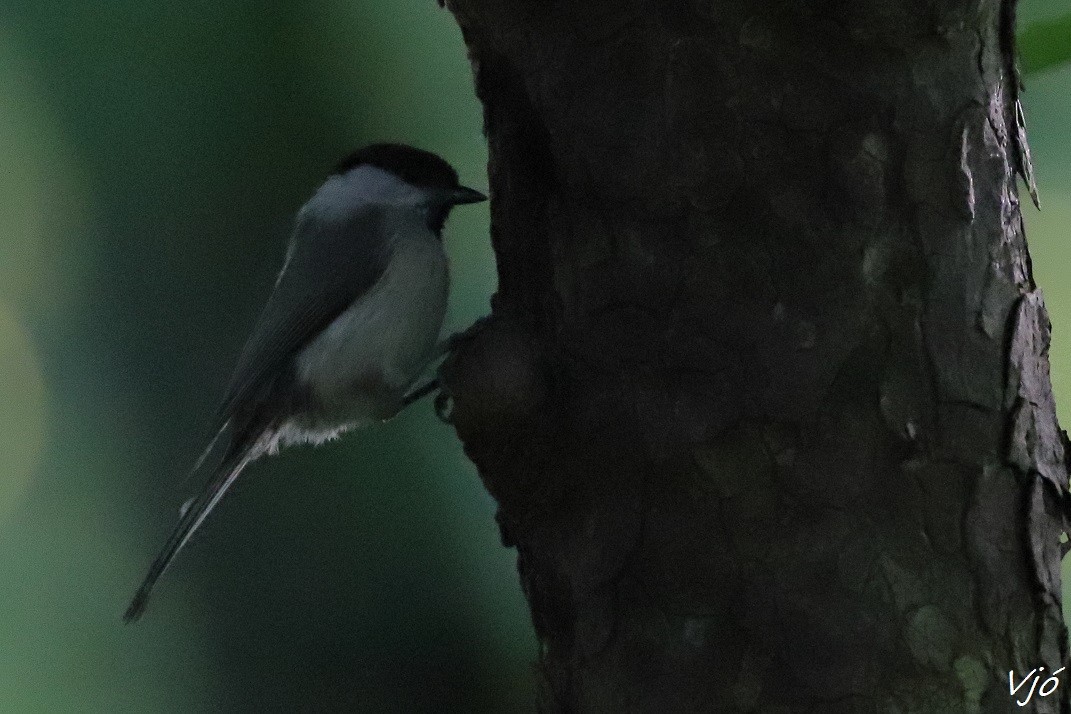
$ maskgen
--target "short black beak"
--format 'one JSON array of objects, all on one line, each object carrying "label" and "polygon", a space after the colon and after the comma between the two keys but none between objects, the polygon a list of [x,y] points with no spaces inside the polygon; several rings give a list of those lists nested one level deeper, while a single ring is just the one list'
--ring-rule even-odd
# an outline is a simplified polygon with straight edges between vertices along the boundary
[{"label": "short black beak", "polygon": [[468,204],[482,202],[487,200],[487,196],[477,190],[465,187],[458,187],[453,194],[452,201],[454,205]]}]

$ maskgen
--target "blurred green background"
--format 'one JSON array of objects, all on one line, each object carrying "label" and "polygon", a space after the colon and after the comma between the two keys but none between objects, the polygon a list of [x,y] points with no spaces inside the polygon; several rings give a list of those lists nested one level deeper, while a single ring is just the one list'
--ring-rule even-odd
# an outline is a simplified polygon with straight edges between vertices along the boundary
[{"label": "blurred green background", "polygon": [[[471,186],[486,186],[480,113],[459,31],[433,0],[335,0],[291,3],[137,2],[88,3],[4,0],[0,13],[0,431],[0,712],[192,712],[225,711],[508,712],[531,710],[535,644],[516,578],[513,553],[499,546],[493,505],[452,434],[423,404],[381,428],[363,430],[328,448],[297,450],[256,464],[170,571],[141,624],[124,628],[119,616],[192,487],[182,479],[208,435],[204,432],[245,336],[280,266],[291,216],[341,155],[373,139],[406,141],[443,153]],[[1071,160],[1071,68],[1063,66],[1030,75],[1026,103],[1044,212],[1026,211],[1036,274],[1047,295],[1055,327],[1052,365],[1063,421],[1071,424]],[[457,330],[486,312],[495,281],[485,205],[457,211],[446,234],[456,280],[448,327]],[[1024,25],[1071,11],[1071,0],[1023,0]]]}]

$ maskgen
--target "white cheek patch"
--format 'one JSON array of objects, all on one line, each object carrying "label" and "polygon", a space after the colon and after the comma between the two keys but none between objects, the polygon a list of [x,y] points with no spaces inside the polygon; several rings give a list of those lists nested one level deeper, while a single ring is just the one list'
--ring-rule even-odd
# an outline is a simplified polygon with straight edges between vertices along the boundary
[{"label": "white cheek patch", "polygon": [[370,165],[361,165],[341,175],[331,176],[320,188],[306,206],[306,210],[311,210],[324,219],[349,217],[358,206],[371,204],[403,208],[424,209],[433,197],[430,192],[407,183],[388,171]]}]

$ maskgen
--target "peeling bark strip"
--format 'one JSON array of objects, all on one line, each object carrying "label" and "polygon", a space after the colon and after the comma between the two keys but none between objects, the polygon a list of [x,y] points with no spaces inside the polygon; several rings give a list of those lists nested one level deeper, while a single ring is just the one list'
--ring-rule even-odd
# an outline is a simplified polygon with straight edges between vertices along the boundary
[{"label": "peeling bark strip", "polygon": [[1031,276],[1014,176],[1029,171],[1010,42],[1011,6],[992,0],[850,2],[450,0],[473,59],[491,152],[492,230],[500,281],[489,326],[442,370],[457,432],[497,501],[504,542],[518,549],[520,575],[540,641],[541,708],[549,712],[1067,712],[1068,685],[1016,708],[1007,681],[1067,665],[1066,633],[1060,611],[1060,549],[1068,475],[1048,377],[1048,320]]}]

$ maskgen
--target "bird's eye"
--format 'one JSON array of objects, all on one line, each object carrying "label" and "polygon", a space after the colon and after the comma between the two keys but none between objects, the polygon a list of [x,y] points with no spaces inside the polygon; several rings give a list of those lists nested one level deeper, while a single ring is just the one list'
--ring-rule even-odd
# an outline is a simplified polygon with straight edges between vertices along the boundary
[{"label": "bird's eye", "polygon": [[428,210],[428,228],[437,234],[441,233],[443,229],[450,210],[450,205],[431,205]]}]

